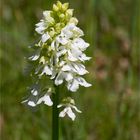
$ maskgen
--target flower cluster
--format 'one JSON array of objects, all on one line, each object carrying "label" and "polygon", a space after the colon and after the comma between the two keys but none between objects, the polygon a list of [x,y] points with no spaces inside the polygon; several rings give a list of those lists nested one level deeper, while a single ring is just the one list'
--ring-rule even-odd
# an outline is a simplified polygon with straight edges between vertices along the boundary
[{"label": "flower cluster", "polygon": [[[40,33],[41,37],[39,41],[35,46],[35,50],[32,56],[29,57],[29,61],[33,62],[36,66],[34,71],[32,75],[37,75],[38,79],[42,79],[45,75],[46,78],[48,76],[53,81],[56,86],[58,86],[65,82],[68,90],[75,92],[77,91],[80,85],[85,87],[89,87],[91,86],[82,76],[88,73],[88,72],[83,64],[86,60],[90,60],[90,57],[86,56],[84,52],[87,48],[90,45],[87,43],[81,38],[84,34],[82,30],[78,27],[77,28],[78,20],[74,17],[73,16],[73,9],[68,9],[69,5],[70,4],[66,3],[62,4],[62,3],[58,1],[57,3],[53,5],[53,10],[51,11],[44,11],[43,14],[43,19],[41,19],[39,23],[36,24],[35,32],[36,31],[39,35]],[[37,89],[33,88],[32,90],[31,88],[31,97],[30,97],[26,100],[24,102],[31,106],[35,106],[43,102],[46,104],[51,106],[53,104],[50,98],[51,93],[49,89],[43,96],[39,97],[39,92]],[[66,107],[63,112],[60,112],[60,117],[65,116],[65,114],[69,114],[68,115],[73,121],[75,117],[72,113],[71,107],[72,108],[73,108],[78,112],[80,112],[75,106],[70,103],[71,100],[67,100],[67,102],[64,106]]]}]

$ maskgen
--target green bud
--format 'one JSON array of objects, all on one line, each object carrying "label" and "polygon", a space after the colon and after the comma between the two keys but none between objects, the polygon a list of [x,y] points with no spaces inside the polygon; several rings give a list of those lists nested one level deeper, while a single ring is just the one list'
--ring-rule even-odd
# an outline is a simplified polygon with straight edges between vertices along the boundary
[{"label": "green bud", "polygon": [[54,28],[51,28],[49,34],[52,38],[54,36],[56,32],[55,32]]},{"label": "green bud", "polygon": [[54,31],[50,31],[49,34],[52,38],[55,34],[55,32]]},{"label": "green bud", "polygon": [[73,9],[69,9],[66,11],[66,15],[68,19],[69,18],[73,16]]},{"label": "green bud", "polygon": [[57,11],[56,12],[60,9],[55,5],[57,4],[53,4],[53,11]]},{"label": "green bud", "polygon": [[55,29],[58,34],[61,29],[61,23],[57,23],[55,26]]},{"label": "green bud", "polygon": [[73,105],[75,105],[75,101],[72,99],[70,99],[70,103]]},{"label": "green bud", "polygon": [[65,104],[70,104],[75,105],[75,103],[74,99],[70,98],[72,97],[69,97],[65,98],[61,101]]},{"label": "green bud", "polygon": [[58,16],[62,19],[64,19],[65,15],[63,14],[61,14]]},{"label": "green bud", "polygon": [[58,23],[55,25],[55,29],[56,33],[59,33],[61,30],[65,25],[64,23]]},{"label": "green bud", "polygon": [[65,11],[68,9],[69,5],[69,3],[64,3],[62,6],[62,10]]},{"label": "green bud", "polygon": [[39,61],[39,63],[41,63],[45,64],[46,60],[45,62],[45,58],[46,57],[42,56]]},{"label": "green bud", "polygon": [[57,6],[60,10],[62,6],[62,3],[59,1],[57,1]]},{"label": "green bud", "polygon": [[70,23],[74,23],[76,26],[78,23],[78,22],[77,18],[74,17],[70,18],[69,24]]}]

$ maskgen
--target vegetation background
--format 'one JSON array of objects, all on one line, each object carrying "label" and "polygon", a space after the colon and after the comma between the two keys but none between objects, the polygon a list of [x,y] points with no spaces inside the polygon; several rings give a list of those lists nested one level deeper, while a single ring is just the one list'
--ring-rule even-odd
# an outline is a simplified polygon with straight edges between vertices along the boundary
[{"label": "vegetation background", "polygon": [[[90,44],[90,48],[85,52],[90,56],[92,56],[92,60],[86,64],[87,67],[90,73],[85,78],[94,85],[90,88],[81,88],[78,92],[73,95],[79,108],[84,112],[78,115],[75,122],[73,122],[68,118],[60,119],[60,140],[138,140],[140,137],[140,80],[140,56],[139,58],[140,50],[140,0],[68,0],[70,1],[62,0],[62,2],[70,2],[70,7],[75,9],[74,15],[79,19],[79,26],[85,31],[85,38]],[[51,140],[51,109],[44,105],[40,106],[35,110],[29,109],[20,103],[27,93],[26,88],[31,83],[28,76],[24,75],[25,60],[24,57],[29,53],[28,46],[31,45],[38,37],[34,30],[35,28],[35,24],[42,18],[42,10],[51,9],[52,4],[57,1],[51,0],[2,0],[0,3],[0,55],[0,74],[0,93],[1,91],[0,100],[0,132],[1,140]],[[64,90],[60,92],[63,94]]]}]

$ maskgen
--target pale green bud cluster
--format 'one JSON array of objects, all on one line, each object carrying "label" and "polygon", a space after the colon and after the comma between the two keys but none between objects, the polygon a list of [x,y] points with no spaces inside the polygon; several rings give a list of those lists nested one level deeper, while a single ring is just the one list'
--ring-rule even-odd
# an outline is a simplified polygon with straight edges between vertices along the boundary
[{"label": "pale green bud cluster", "polygon": [[[59,1],[58,0],[56,4],[53,4],[53,7],[51,12],[50,13],[50,18],[49,18],[48,17],[48,13],[46,18],[45,14],[44,17],[44,21],[45,23],[46,21],[47,25],[49,21],[49,26],[48,29],[46,29],[51,37],[51,38],[55,37],[55,35],[59,34],[62,28],[65,27],[66,24],[69,23],[74,23],[76,26],[78,22],[77,18],[73,17],[73,11],[74,11],[73,9],[69,9],[69,3],[65,3],[63,4]],[[50,21],[48,20],[49,19],[50,19]]]}]

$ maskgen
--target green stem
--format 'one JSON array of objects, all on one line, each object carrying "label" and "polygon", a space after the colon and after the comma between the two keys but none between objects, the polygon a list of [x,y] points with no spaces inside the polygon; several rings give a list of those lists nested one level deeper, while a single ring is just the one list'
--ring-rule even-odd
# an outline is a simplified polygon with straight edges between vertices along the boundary
[{"label": "green stem", "polygon": [[52,140],[59,140],[59,108],[58,110],[57,106],[59,103],[59,87],[54,85],[55,89],[55,93],[53,95],[53,103],[52,118]]}]

